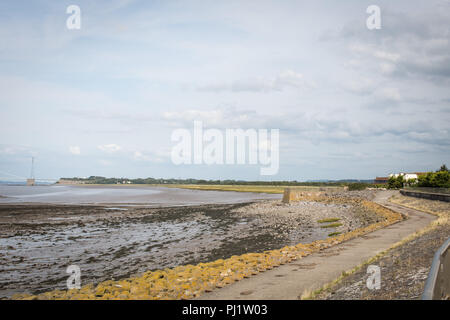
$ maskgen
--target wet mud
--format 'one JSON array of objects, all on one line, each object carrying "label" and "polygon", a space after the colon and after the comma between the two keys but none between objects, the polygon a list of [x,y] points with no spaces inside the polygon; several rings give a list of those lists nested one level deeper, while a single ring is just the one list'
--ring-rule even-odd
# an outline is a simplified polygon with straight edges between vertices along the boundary
[{"label": "wet mud", "polygon": [[[159,208],[116,206],[42,205],[37,204],[19,205],[0,205],[0,297],[5,298],[17,293],[29,292],[33,294],[58,289],[65,289],[68,276],[65,268],[74,264],[80,266],[82,285],[138,275],[146,271],[215,260],[249,252],[257,252],[327,238],[329,233],[335,231],[348,231],[372,223],[376,218],[371,212],[362,212],[360,208],[346,205],[300,202],[293,204],[282,204],[278,200],[246,203],[205,205]],[[331,217],[338,217],[342,225],[333,229],[322,228],[318,220]]]}]

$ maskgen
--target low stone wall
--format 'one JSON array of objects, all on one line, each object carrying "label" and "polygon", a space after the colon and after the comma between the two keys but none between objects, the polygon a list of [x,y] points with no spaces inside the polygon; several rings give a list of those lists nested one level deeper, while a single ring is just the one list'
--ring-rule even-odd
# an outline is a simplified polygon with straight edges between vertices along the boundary
[{"label": "low stone wall", "polygon": [[437,200],[441,201],[450,202],[450,194],[436,193],[432,193],[419,191],[415,191],[402,189],[400,192],[402,195],[414,197],[427,199],[432,200]]},{"label": "low stone wall", "polygon": [[284,191],[282,202],[287,203],[293,201],[310,200],[324,196],[325,192],[323,191],[307,191],[297,190],[290,188],[285,188]]},{"label": "low stone wall", "polygon": [[288,203],[292,201],[320,201],[329,195],[338,193],[349,189],[346,185],[345,187],[315,187],[314,190],[306,190],[302,188],[290,187],[292,188],[285,188],[282,201],[285,203]]}]

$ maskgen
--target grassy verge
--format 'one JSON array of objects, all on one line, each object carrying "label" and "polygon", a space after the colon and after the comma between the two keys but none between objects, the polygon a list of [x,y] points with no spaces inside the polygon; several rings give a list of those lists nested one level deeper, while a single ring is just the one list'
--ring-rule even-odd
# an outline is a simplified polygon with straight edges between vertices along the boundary
[{"label": "grassy verge", "polygon": [[207,185],[185,184],[82,184],[73,186],[92,187],[115,187],[119,188],[132,187],[155,187],[177,188],[197,190],[224,191],[247,192],[261,193],[282,194],[286,188],[308,192],[329,191],[329,192],[336,191],[343,191],[345,187],[333,186],[290,186],[252,185]]},{"label": "grassy verge", "polygon": [[297,190],[314,192],[321,191],[333,191],[344,190],[344,187],[333,187],[299,186],[269,186],[247,185],[181,185],[174,184],[172,185],[156,185],[158,186],[172,188],[178,188],[198,190],[226,191],[247,192],[265,193],[269,193],[278,194],[283,193],[285,188],[289,188]]}]

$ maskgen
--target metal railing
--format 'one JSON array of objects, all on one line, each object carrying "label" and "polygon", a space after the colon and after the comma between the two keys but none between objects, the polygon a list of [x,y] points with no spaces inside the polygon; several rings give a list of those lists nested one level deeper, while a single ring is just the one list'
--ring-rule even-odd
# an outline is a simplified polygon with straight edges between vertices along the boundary
[{"label": "metal railing", "polygon": [[445,242],[436,252],[434,256],[431,268],[426,283],[424,291],[422,296],[422,300],[445,300],[450,299],[450,238],[445,241]]}]

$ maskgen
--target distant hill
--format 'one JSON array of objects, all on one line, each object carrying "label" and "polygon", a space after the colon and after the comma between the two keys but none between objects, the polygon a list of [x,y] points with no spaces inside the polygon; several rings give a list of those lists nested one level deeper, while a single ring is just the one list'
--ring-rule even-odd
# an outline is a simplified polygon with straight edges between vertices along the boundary
[{"label": "distant hill", "polygon": [[21,182],[23,181],[10,181],[0,180],[0,185],[26,185],[26,182],[25,181]]},{"label": "distant hill", "polygon": [[[19,186],[24,186],[26,185],[26,181],[12,181],[0,180],[0,185],[4,185]],[[37,185],[50,185],[54,183],[50,182],[41,182],[37,181],[36,184]]]},{"label": "distant hill", "polygon": [[255,181],[233,180],[214,180],[192,179],[178,179],[146,178],[128,179],[130,178],[109,178],[98,176],[92,176],[88,178],[80,178],[76,177],[72,178],[62,178],[56,183],[68,185],[79,184],[188,184],[211,185],[272,185],[295,186],[344,186],[350,183],[373,183],[373,180],[360,180],[354,179],[332,180],[298,181]]},{"label": "distant hill", "polygon": [[368,183],[370,184],[374,182],[374,179],[365,179],[361,180],[357,179],[347,179],[333,180],[329,180],[323,179],[325,180],[307,180],[307,182],[316,182],[335,183]]}]

